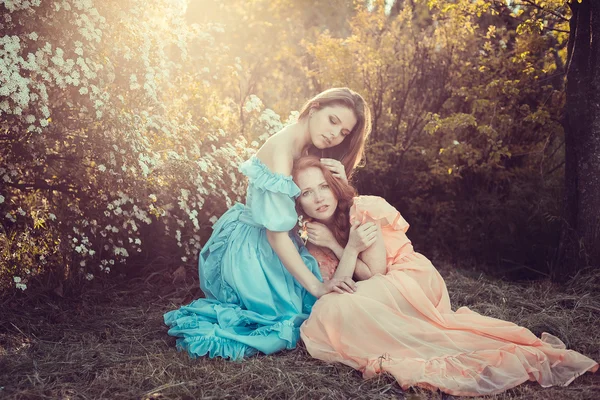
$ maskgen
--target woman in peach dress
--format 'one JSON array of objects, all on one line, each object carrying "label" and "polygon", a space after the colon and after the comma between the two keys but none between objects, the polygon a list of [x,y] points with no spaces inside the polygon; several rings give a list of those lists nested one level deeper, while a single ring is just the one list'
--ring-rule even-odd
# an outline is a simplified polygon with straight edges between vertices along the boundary
[{"label": "woman in peach dress", "polygon": [[599,363],[581,354],[567,349],[559,338],[543,332],[541,339],[525,328],[510,322],[481,315],[465,307],[452,311],[445,282],[429,260],[415,251],[406,235],[409,225],[395,208],[381,198],[373,196],[353,197],[354,190],[344,182],[333,177],[316,157],[304,157],[296,162],[293,173],[294,180],[302,191],[297,203],[299,214],[311,222],[305,223],[308,249],[318,261],[323,279],[353,275],[357,281],[353,293],[331,293],[319,299],[301,328],[301,336],[311,356],[326,361],[340,362],[361,371],[366,379],[385,371],[394,376],[403,389],[415,386],[456,395],[479,396],[499,393],[529,380],[539,382],[542,386],[567,385],[586,371],[595,372]]}]

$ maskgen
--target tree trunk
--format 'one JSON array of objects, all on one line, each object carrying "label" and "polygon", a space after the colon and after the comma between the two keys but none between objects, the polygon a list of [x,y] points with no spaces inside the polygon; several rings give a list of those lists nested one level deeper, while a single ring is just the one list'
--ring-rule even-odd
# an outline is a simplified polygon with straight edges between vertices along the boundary
[{"label": "tree trunk", "polygon": [[560,280],[573,275],[586,266],[600,266],[600,74],[598,60],[600,53],[600,2],[596,0],[584,0],[580,3],[576,0],[572,0],[569,4],[573,14],[570,23],[569,56],[566,91],[567,96],[565,122],[565,226],[561,236],[558,262],[554,278]]}]

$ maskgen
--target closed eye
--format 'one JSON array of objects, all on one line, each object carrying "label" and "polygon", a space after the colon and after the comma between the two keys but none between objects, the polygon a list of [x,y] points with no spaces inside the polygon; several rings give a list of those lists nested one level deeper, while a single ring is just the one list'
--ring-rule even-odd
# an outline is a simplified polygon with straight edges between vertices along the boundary
[{"label": "closed eye", "polygon": [[[341,122],[337,116],[330,116],[330,122],[335,125],[339,122]],[[345,129],[343,129],[342,132],[342,134],[344,137],[349,135],[351,132]]]}]

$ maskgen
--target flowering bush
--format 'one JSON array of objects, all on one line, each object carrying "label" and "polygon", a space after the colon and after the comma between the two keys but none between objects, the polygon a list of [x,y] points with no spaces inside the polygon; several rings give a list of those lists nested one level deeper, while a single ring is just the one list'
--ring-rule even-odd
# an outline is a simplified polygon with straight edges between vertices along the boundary
[{"label": "flowering bush", "polygon": [[245,135],[238,136],[242,126],[232,103],[213,86],[242,68],[234,59],[231,68],[221,67],[228,62],[227,48],[216,46],[213,36],[223,28],[213,24],[188,24],[185,20],[185,1],[162,0],[131,0],[119,1],[65,0],[52,2],[2,0],[0,4],[0,121],[0,288],[26,289],[28,280],[43,270],[55,271],[62,278],[92,279],[140,256],[164,256],[174,262],[192,262],[218,216],[235,201],[241,201],[246,186],[237,169],[239,163],[251,155],[263,139],[283,125],[278,115],[264,108],[258,97],[249,98],[243,114]]}]

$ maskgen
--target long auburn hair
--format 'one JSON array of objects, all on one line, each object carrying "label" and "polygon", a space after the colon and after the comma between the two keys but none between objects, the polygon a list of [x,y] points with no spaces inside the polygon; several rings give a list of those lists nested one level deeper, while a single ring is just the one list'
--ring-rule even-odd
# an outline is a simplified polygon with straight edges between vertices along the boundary
[{"label": "long auburn hair", "polygon": [[[333,215],[330,228],[334,236],[340,245],[345,246],[348,241],[350,227],[349,218],[349,210],[353,203],[353,198],[357,195],[354,187],[333,176],[330,170],[321,163],[319,157],[308,155],[300,158],[294,162],[292,173],[292,177],[296,181],[300,172],[309,168],[314,167],[319,168],[322,172],[327,183],[330,187],[338,203],[337,207]],[[296,200],[296,207],[297,213],[305,218],[307,217],[300,204],[300,195]]]},{"label": "long auburn hair", "polygon": [[366,141],[371,131],[371,115],[370,110],[362,96],[346,87],[340,88],[331,88],[320,93],[305,103],[301,109],[298,120],[302,120],[308,117],[311,108],[320,109],[327,106],[343,106],[347,107],[353,111],[357,120],[356,124],[346,139],[338,145],[333,147],[321,150],[311,145],[309,149],[309,154],[326,158],[332,158],[340,161],[344,165],[346,174],[350,178],[355,167],[359,165],[364,154],[364,149]]}]

